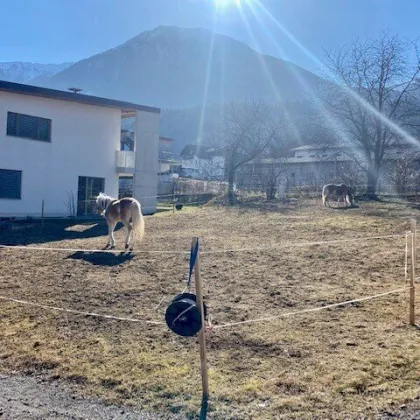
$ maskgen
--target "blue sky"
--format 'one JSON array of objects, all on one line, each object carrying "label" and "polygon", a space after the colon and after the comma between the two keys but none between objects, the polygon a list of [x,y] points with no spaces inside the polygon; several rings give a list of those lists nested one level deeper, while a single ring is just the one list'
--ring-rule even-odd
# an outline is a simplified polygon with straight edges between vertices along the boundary
[{"label": "blue sky", "polygon": [[247,43],[259,51],[292,61],[311,70],[316,70],[318,65],[290,40],[280,28],[285,28],[315,57],[322,58],[322,47],[330,48],[339,44],[349,42],[355,38],[375,37],[385,28],[398,33],[403,37],[416,38],[420,36],[420,0],[259,0],[281,26],[278,26],[254,2],[254,13],[249,6],[243,5],[241,14],[234,5],[216,9],[213,0],[9,0],[1,0],[2,20],[0,27],[0,61],[30,61],[44,63],[57,63],[67,61],[77,61],[116,46],[145,30],[161,25],[172,25],[188,27],[205,27],[230,36]]}]

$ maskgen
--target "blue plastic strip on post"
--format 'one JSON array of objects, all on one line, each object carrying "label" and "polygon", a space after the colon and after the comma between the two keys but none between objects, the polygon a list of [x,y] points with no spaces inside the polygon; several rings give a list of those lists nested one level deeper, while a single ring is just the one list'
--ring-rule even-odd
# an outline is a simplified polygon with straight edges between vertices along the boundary
[{"label": "blue plastic strip on post", "polygon": [[189,272],[188,285],[190,285],[191,281],[191,279],[194,267],[198,253],[199,247],[199,242],[198,239],[194,247],[193,246],[191,247],[190,260]]}]

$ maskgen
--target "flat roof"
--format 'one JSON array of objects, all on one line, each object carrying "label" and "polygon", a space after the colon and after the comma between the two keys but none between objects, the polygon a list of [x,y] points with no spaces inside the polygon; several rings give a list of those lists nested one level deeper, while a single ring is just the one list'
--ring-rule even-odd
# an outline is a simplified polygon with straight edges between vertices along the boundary
[{"label": "flat roof", "polygon": [[350,147],[342,144],[314,144],[312,145],[304,145],[289,150],[291,151],[308,150],[325,149],[330,149],[343,148]]},{"label": "flat roof", "polygon": [[159,139],[160,140],[165,141],[172,142],[175,140],[172,138],[164,136],[160,136]]},{"label": "flat roof", "polygon": [[53,99],[99,106],[119,109],[124,113],[132,112],[136,110],[160,114],[160,108],[146,106],[123,101],[116,100],[105,98],[88,95],[81,93],[75,93],[41,87],[5,81],[0,80],[0,91],[19,94]]}]

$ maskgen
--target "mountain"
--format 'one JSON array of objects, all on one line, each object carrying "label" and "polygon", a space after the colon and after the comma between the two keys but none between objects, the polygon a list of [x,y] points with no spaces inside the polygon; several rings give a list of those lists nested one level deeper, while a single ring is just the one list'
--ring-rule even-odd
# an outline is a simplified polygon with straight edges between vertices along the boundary
[{"label": "mountain", "polygon": [[[71,86],[82,88],[86,92],[101,96],[165,108],[185,108],[203,104],[205,100],[205,87],[208,73],[207,103],[218,103],[231,100],[258,99],[274,102],[281,98],[285,100],[298,100],[304,96],[304,92],[320,80],[318,76],[296,65],[255,51],[245,44],[226,36],[213,33],[205,29],[170,27],[161,26],[153,30],[144,32],[117,47],[78,62],[52,76],[34,79],[31,83],[64,90]],[[210,55],[212,42],[214,47]]]},{"label": "mountain", "polygon": [[21,83],[26,83],[35,78],[42,77],[49,77],[69,67],[72,63],[50,64],[43,64],[27,62],[4,62],[0,64],[0,80]]}]

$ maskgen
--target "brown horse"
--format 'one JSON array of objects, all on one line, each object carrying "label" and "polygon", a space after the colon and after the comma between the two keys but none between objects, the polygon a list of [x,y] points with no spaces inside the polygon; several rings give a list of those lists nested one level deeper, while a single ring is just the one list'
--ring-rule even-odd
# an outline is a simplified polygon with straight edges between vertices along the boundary
[{"label": "brown horse", "polygon": [[329,198],[332,197],[338,199],[338,205],[340,202],[341,198],[343,198],[344,204],[347,205],[353,206],[354,198],[349,187],[347,185],[343,184],[336,185],[332,184],[324,185],[322,192],[322,199],[324,207],[328,204],[330,208]]},{"label": "brown horse", "polygon": [[[135,239],[141,241],[144,235],[144,218],[142,214],[140,203],[135,199],[130,197],[119,199],[112,198],[101,192],[96,199],[96,208],[98,213],[104,215],[106,219],[109,231],[109,240],[106,248],[110,247],[114,249],[115,245],[114,230],[117,223],[121,221],[127,230],[127,233],[125,243],[125,249],[129,248],[129,245],[132,232]],[[130,219],[132,223],[130,225]]]}]

